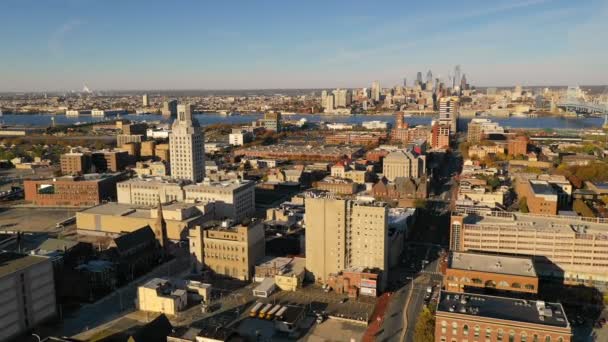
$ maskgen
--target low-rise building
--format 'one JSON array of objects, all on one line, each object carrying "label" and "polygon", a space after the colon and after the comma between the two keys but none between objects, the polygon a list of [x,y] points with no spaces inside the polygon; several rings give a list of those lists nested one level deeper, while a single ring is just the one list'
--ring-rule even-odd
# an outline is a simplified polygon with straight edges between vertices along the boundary
[{"label": "low-rise building", "polygon": [[66,176],[43,180],[25,180],[24,184],[25,200],[39,206],[56,206],[85,207],[98,205],[104,201],[116,199],[116,184],[124,175],[120,173],[112,174],[87,174],[80,176]]},{"label": "low-rise building", "polygon": [[175,316],[179,312],[185,309],[187,305],[187,293],[185,289],[176,288],[169,280],[158,278],[153,278],[137,289],[137,303],[138,309],[142,311],[163,313],[162,314]]},{"label": "low-rise building", "polygon": [[265,242],[263,226],[262,222],[253,221],[245,224],[235,224],[230,221],[219,222],[215,221],[194,227],[189,230],[190,252],[195,256],[195,267],[197,271],[209,270],[216,274],[243,280],[249,280],[253,278],[255,264],[265,255]]},{"label": "low-rise building", "polygon": [[445,290],[452,292],[469,292],[473,289],[481,290],[502,291],[537,294],[539,281],[532,257],[503,255],[492,253],[468,252],[451,252],[449,256],[444,278]]},{"label": "low-rise building", "polygon": [[[76,214],[76,226],[78,234],[115,237],[125,232],[130,232],[148,226],[154,226],[158,218],[158,206],[145,206],[110,202],[81,211]],[[206,208],[202,205],[183,203],[175,203],[162,206],[162,214],[166,224],[167,235],[168,239],[177,241],[184,239],[188,236],[188,230],[193,227],[201,224],[210,218],[206,215]]]},{"label": "low-rise building", "polygon": [[295,291],[301,287],[305,276],[305,259],[297,257],[269,257],[263,259],[255,268],[255,278],[258,282],[266,278],[273,278],[276,286],[285,291]]},{"label": "low-rise building", "polygon": [[540,214],[553,215],[557,214],[558,204],[558,193],[549,182],[542,180],[518,180],[516,181],[515,190],[521,202],[525,198],[529,212],[535,214]]},{"label": "low-rise building", "polygon": [[436,312],[435,329],[435,342],[441,342],[474,340],[495,341],[570,342],[572,337],[571,328],[562,305],[558,303],[548,303],[543,301],[525,300],[512,298],[444,291],[440,294]]}]

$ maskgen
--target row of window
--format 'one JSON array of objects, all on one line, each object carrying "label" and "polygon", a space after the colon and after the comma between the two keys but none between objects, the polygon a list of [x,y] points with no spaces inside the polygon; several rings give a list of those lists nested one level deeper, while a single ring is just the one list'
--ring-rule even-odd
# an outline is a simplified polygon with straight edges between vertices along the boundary
[{"label": "row of window", "polygon": [[[519,342],[552,342],[551,336],[547,335],[541,340],[542,337],[537,334],[533,334],[529,337],[527,332],[523,331],[519,334]],[[473,337],[477,340],[483,332],[479,325],[476,325],[473,329]],[[504,341],[505,335],[505,331],[499,328],[496,332],[496,341]],[[459,335],[459,326],[457,322],[452,322],[451,327],[451,335]],[[515,342],[517,336],[515,331],[511,330],[507,334],[508,342]],[[493,330],[488,327],[483,333],[486,339],[487,340],[491,340],[493,336]],[[448,323],[445,321],[441,321],[441,334],[447,334]],[[462,328],[462,335],[469,336],[470,332],[470,327],[465,323]],[[560,336],[554,341],[559,342],[564,342],[564,338]],[[446,336],[441,336],[441,342],[447,342]],[[452,338],[451,341],[456,342],[456,338]]]}]

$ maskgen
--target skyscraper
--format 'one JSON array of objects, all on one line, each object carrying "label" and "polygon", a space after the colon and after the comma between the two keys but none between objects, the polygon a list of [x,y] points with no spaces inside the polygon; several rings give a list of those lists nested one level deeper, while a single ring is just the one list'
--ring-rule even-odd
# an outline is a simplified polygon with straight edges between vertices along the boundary
[{"label": "skyscraper", "polygon": [[423,82],[422,76],[422,72],[417,72],[417,76],[416,79],[418,83],[418,84],[422,84]]},{"label": "skyscraper", "polygon": [[426,75],[426,81],[427,83],[432,82],[433,82],[433,75],[431,70],[428,70],[428,71]]},{"label": "skyscraper", "polygon": [[407,78],[403,78],[403,87],[407,87]]},{"label": "skyscraper", "polygon": [[379,102],[380,100],[380,85],[379,81],[374,81],[372,84],[372,89],[371,87],[372,93],[372,100],[376,102]]},{"label": "skyscraper", "polygon": [[456,65],[454,69],[454,73],[453,88],[460,87],[461,79],[461,70],[460,65]]},{"label": "skyscraper", "polygon": [[149,105],[149,99],[148,94],[143,94],[142,99],[142,104],[144,107],[148,107]]},{"label": "skyscraper", "polygon": [[162,114],[164,116],[169,116],[173,117],[177,115],[177,100],[173,99],[171,100],[166,101],[163,103]]},{"label": "skyscraper", "polygon": [[171,174],[173,178],[189,180],[196,182],[202,181],[205,175],[204,134],[197,120],[192,117],[192,109],[190,104],[177,105],[177,117],[172,126],[172,130],[169,137],[171,168]]}]

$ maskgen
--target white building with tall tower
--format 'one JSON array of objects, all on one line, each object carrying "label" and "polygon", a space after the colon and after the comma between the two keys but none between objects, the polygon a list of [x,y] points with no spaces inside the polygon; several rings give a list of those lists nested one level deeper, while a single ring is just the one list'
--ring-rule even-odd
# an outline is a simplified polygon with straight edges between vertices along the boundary
[{"label": "white building with tall tower", "polygon": [[172,177],[178,179],[190,180],[194,182],[201,182],[205,176],[204,134],[197,120],[192,117],[192,109],[190,104],[183,104],[177,106],[177,117],[172,126],[172,130],[169,136],[171,172]]}]

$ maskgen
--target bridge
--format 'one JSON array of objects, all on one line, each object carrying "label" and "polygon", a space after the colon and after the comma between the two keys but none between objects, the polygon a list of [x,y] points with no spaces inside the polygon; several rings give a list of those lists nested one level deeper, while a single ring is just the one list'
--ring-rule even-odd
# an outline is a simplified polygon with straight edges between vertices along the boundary
[{"label": "bridge", "polygon": [[579,101],[566,101],[564,102],[558,103],[555,105],[559,108],[561,108],[581,114],[587,114],[591,115],[595,114],[602,115],[608,115],[608,105],[602,104],[581,102]]}]

